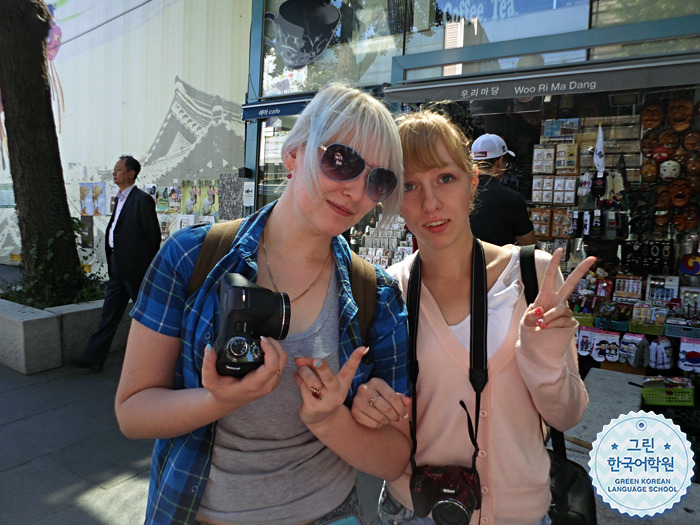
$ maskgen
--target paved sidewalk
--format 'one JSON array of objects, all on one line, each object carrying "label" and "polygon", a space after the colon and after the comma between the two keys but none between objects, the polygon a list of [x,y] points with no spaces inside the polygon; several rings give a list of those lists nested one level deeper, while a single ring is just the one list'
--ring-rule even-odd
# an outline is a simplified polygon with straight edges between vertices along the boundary
[{"label": "paved sidewalk", "polygon": [[[65,367],[27,377],[0,364],[0,525],[131,525],[143,523],[153,442],[149,440],[128,441],[119,431],[113,408],[114,399],[122,362],[122,352],[112,352],[103,371],[98,374],[87,371]],[[379,480],[361,475],[360,494],[367,514],[374,523],[377,497],[381,485]]]},{"label": "paved sidewalk", "polygon": [[[123,437],[118,429],[113,409],[113,403],[122,361],[122,352],[112,352],[101,374],[65,367],[27,377],[0,364],[0,525],[131,525],[143,523],[152,443],[148,440],[132,441]],[[612,417],[637,409],[638,392],[624,388],[627,383],[625,374],[596,370],[585,380],[591,393],[591,404],[582,423],[567,433],[589,442]],[[695,524],[700,520],[700,485],[693,484],[688,494],[670,511],[647,521],[658,525]],[[380,486],[378,479],[360,475],[360,495],[371,524],[375,522],[377,497]],[[638,524],[640,520],[621,515],[598,499],[598,521],[599,525]],[[569,443],[570,456],[584,466],[588,460],[588,452]]]}]

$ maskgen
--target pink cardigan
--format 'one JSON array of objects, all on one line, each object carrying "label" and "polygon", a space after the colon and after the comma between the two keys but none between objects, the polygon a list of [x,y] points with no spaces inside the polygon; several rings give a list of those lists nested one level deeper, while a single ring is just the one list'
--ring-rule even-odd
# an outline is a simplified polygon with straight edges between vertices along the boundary
[{"label": "pink cardigan", "polygon": [[[476,465],[480,476],[483,507],[474,513],[470,524],[524,525],[536,522],[546,513],[550,502],[549,473],[550,462],[543,443],[539,414],[550,424],[563,431],[580,422],[588,402],[588,395],[578,372],[576,353],[573,340],[576,329],[546,329],[540,332],[519,323],[527,306],[521,292],[505,341],[488,363],[489,379],[481,397],[481,408],[477,441],[480,449]],[[417,388],[417,412],[418,422],[416,463],[436,466],[451,464],[471,465],[473,449],[468,433],[467,418],[458,401],[464,400],[474,421],[475,394],[469,382],[469,354],[457,340],[444,320],[434,299],[427,288],[422,285],[417,347],[420,366]],[[409,486],[410,464],[402,478],[388,484],[391,493],[406,507],[412,508]],[[405,298],[411,265],[415,255],[388,270],[398,279]],[[536,263],[540,279],[544,274],[549,255],[538,251]]]}]

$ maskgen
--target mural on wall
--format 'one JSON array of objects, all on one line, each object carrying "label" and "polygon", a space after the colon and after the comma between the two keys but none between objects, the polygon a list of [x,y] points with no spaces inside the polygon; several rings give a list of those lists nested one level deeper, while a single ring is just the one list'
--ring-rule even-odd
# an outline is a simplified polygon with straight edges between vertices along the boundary
[{"label": "mural on wall", "polygon": [[[245,126],[241,118],[241,105],[245,100],[247,77],[240,73],[240,65],[249,62],[250,3],[240,2],[168,0],[113,0],[57,0],[48,5],[53,17],[47,48],[58,137],[70,210],[73,216],[92,219],[92,226],[86,225],[85,238],[95,239],[82,245],[94,248],[80,253],[95,270],[102,270],[104,237],[117,188],[112,181],[113,165],[121,154],[134,155],[143,165],[136,184],[143,189],[152,189],[165,239],[177,226],[177,217],[183,206],[185,183],[201,186],[199,214],[203,217],[219,217],[219,179],[223,174],[236,173],[243,164]],[[20,254],[20,239],[14,206],[0,206],[0,263],[9,263],[11,254]],[[12,188],[9,167],[4,160],[5,146],[0,144],[4,164],[0,162],[0,186]],[[4,137],[0,102],[0,143]],[[172,46],[172,42],[187,42],[187,46]]]}]

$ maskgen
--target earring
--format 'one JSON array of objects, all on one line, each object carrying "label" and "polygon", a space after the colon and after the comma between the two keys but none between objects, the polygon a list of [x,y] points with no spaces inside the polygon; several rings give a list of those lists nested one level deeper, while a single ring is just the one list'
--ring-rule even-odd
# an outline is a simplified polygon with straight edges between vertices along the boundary
[{"label": "earring", "polygon": [[286,177],[286,178],[291,179],[292,177],[292,176],[291,172],[287,174]]}]

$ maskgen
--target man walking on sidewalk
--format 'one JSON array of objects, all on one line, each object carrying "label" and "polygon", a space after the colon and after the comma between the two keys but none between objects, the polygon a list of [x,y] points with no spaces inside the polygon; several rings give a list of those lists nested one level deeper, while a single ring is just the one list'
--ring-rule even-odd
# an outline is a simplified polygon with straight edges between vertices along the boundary
[{"label": "man walking on sidewalk", "polygon": [[73,361],[73,365],[82,368],[88,368],[97,372],[101,371],[107,358],[110,346],[128,303],[129,299],[136,300],[143,278],[149,265],[159,248],[161,240],[161,233],[155,208],[155,201],[150,195],[136,187],[135,182],[141,168],[140,163],[131,156],[122,155],[114,166],[113,181],[118,187],[116,207],[107,227],[105,244],[109,277],[104,303],[97,331],[91,336],[80,358]]}]

